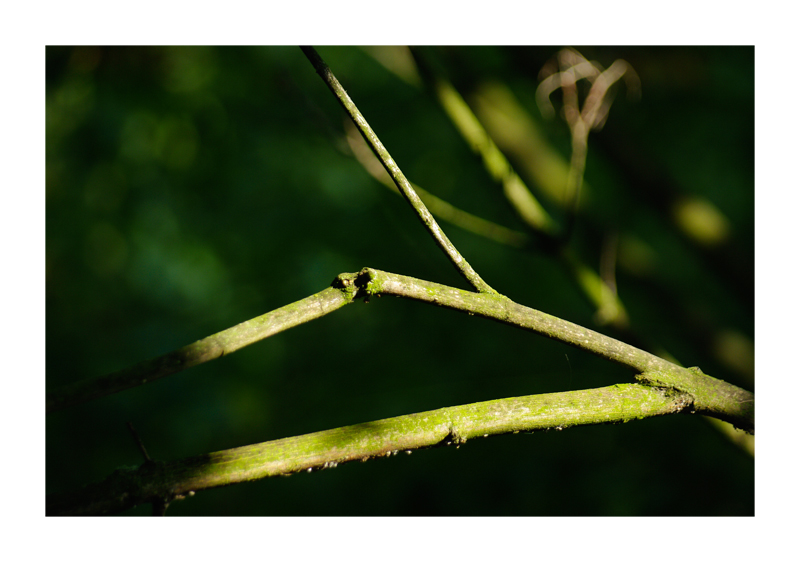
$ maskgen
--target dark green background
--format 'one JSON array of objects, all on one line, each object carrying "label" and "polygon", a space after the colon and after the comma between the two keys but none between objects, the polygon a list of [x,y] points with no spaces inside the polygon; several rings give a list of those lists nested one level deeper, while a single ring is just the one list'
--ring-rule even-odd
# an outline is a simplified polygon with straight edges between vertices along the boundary
[{"label": "dark green background", "polygon": [[[342,133],[343,112],[298,47],[136,48],[47,48],[46,327],[47,388],[116,370],[161,354],[324,289],[338,273],[372,267],[467,288],[421,227],[404,201],[371,178],[349,154]],[[632,380],[629,372],[562,345],[506,326],[409,301],[385,298],[356,304],[228,356],[155,383],[46,417],[47,492],[71,489],[142,461],[124,423],[131,420],[153,457],[166,460],[409,413],[496,398],[595,387]],[[607,66],[620,57],[629,61],[642,78],[642,99],[635,104],[618,95],[605,128],[590,136],[586,177],[595,194],[584,206],[575,247],[590,266],[598,266],[602,232],[615,231],[643,241],[655,251],[647,277],[619,268],[616,280],[639,344],[670,351],[684,365],[698,365],[712,375],[752,390],[752,364],[732,371],[712,353],[714,336],[728,329],[753,340],[754,214],[754,48],[579,48],[584,55]],[[560,432],[511,435],[322,471],[207,491],[169,507],[169,515],[748,515],[754,513],[754,460],[699,416],[674,416],[615,426],[582,427]],[[523,226],[431,95],[399,80],[360,48],[318,48],[409,179],[461,208],[521,231]],[[516,301],[614,336],[623,336],[593,323],[593,309],[562,267],[544,254],[504,248],[445,223],[445,232],[488,283]],[[505,83],[538,120],[534,97],[538,71],[558,48],[458,47],[432,50],[465,98],[487,79]],[[667,219],[666,203],[681,193],[710,199],[729,219],[733,236],[722,250],[706,253],[679,235]],[[552,146],[569,158],[569,136],[563,120],[541,122]],[[148,505],[128,513],[149,514]]]}]

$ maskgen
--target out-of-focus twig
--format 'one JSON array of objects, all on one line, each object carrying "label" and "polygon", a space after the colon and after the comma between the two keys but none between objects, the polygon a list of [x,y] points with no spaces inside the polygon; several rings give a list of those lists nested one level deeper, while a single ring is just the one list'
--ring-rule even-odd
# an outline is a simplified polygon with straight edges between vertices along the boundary
[{"label": "out-of-focus twig", "polygon": [[[563,97],[563,115],[570,129],[572,141],[572,152],[569,175],[565,189],[565,202],[568,209],[568,216],[565,237],[569,236],[573,228],[579,204],[580,194],[584,176],[588,144],[588,135],[591,130],[600,130],[605,123],[613,100],[611,86],[624,76],[630,92],[638,94],[640,87],[639,79],[632,67],[622,59],[616,60],[606,71],[596,62],[590,62],[574,49],[564,49],[556,55],[560,71],[554,71],[551,65],[546,65],[540,74],[542,80],[536,92],[536,99],[542,113],[545,117],[552,117],[555,113],[549,96],[557,89],[561,89]],[[587,80],[591,86],[581,108],[577,84],[579,80]]]}]

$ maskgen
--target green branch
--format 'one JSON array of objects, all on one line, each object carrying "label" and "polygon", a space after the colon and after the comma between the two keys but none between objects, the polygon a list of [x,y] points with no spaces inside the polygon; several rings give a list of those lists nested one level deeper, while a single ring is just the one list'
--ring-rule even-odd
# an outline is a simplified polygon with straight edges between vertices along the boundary
[{"label": "green branch", "polygon": [[343,281],[346,277],[340,276],[334,284],[339,286],[329,287],[318,293],[247,321],[151,360],[141,362],[111,374],[65,386],[47,394],[46,413],[50,413],[93,400],[150,382],[231,353],[246,346],[285,330],[323,316],[351,302],[353,298],[352,282],[346,286]]},{"label": "green branch", "polygon": [[380,140],[371,128],[347,93],[313,47],[300,47],[320,76],[339,101],[395,183],[402,194],[416,212],[422,223],[462,276],[479,292],[498,294],[474,270],[450,241],[426,207]]},{"label": "green branch", "polygon": [[410,298],[491,319],[537,333],[591,353],[641,373],[643,383],[691,395],[697,411],[729,422],[750,433],[754,433],[754,394],[738,387],[706,375],[696,368],[687,369],[628,344],[537,310],[518,304],[503,296],[478,294],[406,276],[365,268],[359,274],[355,283],[367,295],[386,294]]},{"label": "green branch", "polygon": [[564,429],[572,426],[626,422],[632,420],[677,413],[691,408],[691,397],[637,384],[622,384],[603,388],[502,399],[428,411],[231,449],[169,462],[149,461],[137,468],[122,468],[115,471],[105,480],[73,492],[47,495],[46,515],[97,515],[117,513],[143,503],[150,503],[162,509],[172,501],[190,496],[201,490],[269,477],[331,469],[348,462],[395,456],[399,453],[436,446],[451,446],[457,448],[471,440],[500,434]]},{"label": "green branch", "polygon": [[698,368],[686,369],[619,341],[514,302],[503,296],[466,291],[406,276],[366,268],[357,274],[339,274],[331,287],[302,300],[239,325],[164,356],[83,385],[85,393],[56,392],[55,409],[110,393],[100,391],[117,385],[119,391],[214,358],[337,309],[355,299],[391,295],[414,299],[502,322],[561,341],[637,371],[639,384],[620,384],[604,388],[503,399],[434,410],[212,453],[182,460],[166,462],[148,461],[138,468],[120,468],[104,481],[74,492],[51,494],[47,499],[47,515],[66,515],[118,513],[142,503],[151,503],[162,512],[170,502],[205,489],[279,475],[333,468],[347,462],[394,456],[399,452],[441,445],[460,445],[472,439],[511,432],[562,429],[573,426],[620,422],[682,412],[700,413],[729,422],[753,434],[754,430],[754,394],[702,373]]},{"label": "green branch", "polygon": [[259,340],[330,313],[358,298],[384,295],[393,295],[422,301],[494,320],[540,334],[602,357],[640,373],[644,384],[679,391],[693,396],[697,411],[722,419],[750,432],[754,432],[754,395],[729,383],[710,377],[697,370],[686,369],[630,345],[572,323],[516,303],[501,295],[466,291],[411,277],[389,273],[366,267],[360,273],[341,273],[328,288],[316,294],[238,325],[150,361],[146,361],[115,373],[62,388],[47,395],[48,413],[137,386],[233,352]]}]

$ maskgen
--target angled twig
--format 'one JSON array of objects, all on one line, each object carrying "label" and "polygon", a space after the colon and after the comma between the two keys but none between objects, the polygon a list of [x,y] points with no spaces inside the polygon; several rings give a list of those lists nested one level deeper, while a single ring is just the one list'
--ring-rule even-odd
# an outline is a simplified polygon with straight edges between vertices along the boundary
[{"label": "angled twig", "polygon": [[300,47],[320,76],[339,101],[394,181],[400,191],[415,211],[417,215],[437,244],[445,253],[462,276],[479,292],[498,294],[477,273],[449,240],[432,215],[426,207],[380,140],[371,128],[345,90],[313,47]]}]

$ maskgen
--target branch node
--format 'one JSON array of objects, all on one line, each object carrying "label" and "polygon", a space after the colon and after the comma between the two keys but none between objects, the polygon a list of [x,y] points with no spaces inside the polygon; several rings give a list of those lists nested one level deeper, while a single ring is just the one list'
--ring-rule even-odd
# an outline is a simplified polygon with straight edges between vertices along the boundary
[{"label": "branch node", "polygon": [[457,449],[463,444],[467,442],[467,438],[459,433],[459,432],[452,422],[447,426],[448,432],[446,436],[440,441],[440,445],[450,446],[451,445],[455,445]]},{"label": "branch node", "polygon": [[335,278],[331,284],[332,287],[341,290],[350,302],[351,301],[358,297],[358,288],[356,284],[357,273],[341,273]]}]

